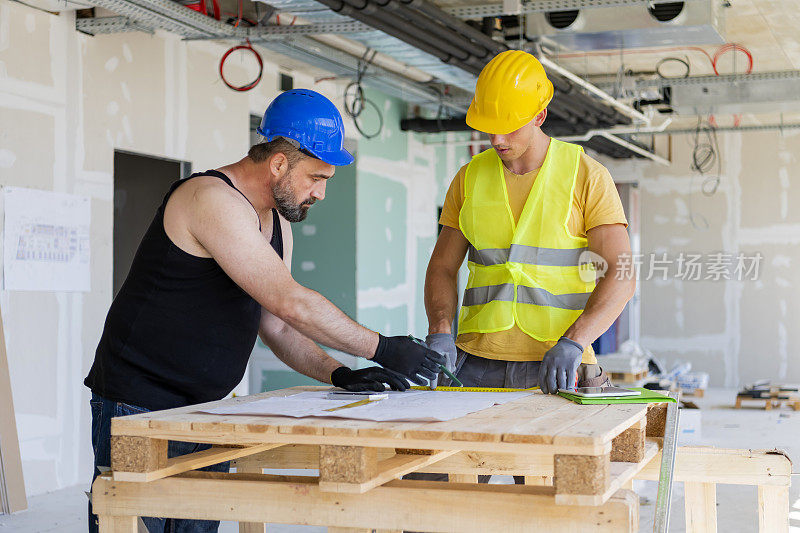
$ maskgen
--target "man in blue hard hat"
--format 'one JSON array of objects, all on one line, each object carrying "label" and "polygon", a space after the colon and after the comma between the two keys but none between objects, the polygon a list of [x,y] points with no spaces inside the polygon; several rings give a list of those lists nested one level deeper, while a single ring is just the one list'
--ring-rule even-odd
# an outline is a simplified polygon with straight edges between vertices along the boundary
[{"label": "man in blue hard hat", "polygon": [[[350,390],[407,389],[407,380],[432,379],[445,358],[406,337],[385,337],[354,322],[320,294],[297,283],[291,276],[292,234],[290,223],[303,220],[311,206],[325,197],[326,181],[334,176],[335,166],[352,164],[353,158],[343,147],[344,129],[340,113],[328,99],[313,91],[300,89],[284,92],[269,105],[258,131],[266,140],[250,148],[248,155],[236,163],[193,175],[172,184],[142,241],[125,282],[111,305],[86,385],[92,390],[92,442],[95,455],[95,478],[100,468],[110,466],[110,418],[218,400],[228,395],[243,377],[257,334],[286,365],[310,377]],[[217,531],[218,522],[144,518],[149,531]],[[374,361],[382,366],[352,370],[327,355],[316,343]],[[210,445],[169,442],[170,457],[207,449]],[[90,531],[97,531],[97,518],[90,509]],[[227,462],[205,470],[228,471]]]}]

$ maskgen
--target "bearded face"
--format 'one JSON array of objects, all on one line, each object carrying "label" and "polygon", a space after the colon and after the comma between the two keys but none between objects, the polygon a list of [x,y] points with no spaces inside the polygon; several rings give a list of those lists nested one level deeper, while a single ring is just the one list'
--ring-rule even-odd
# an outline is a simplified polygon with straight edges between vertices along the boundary
[{"label": "bearded face", "polygon": [[310,196],[304,199],[300,200],[294,185],[296,180],[294,169],[290,168],[285,175],[276,182],[272,187],[272,191],[277,210],[281,216],[291,223],[301,222],[305,219],[308,213],[308,209],[315,203],[316,199]]}]

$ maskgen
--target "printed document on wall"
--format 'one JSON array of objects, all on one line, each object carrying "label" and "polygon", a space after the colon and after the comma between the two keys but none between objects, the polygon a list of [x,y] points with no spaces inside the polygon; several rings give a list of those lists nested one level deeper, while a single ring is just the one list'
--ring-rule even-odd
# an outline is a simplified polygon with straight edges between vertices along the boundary
[{"label": "printed document on wall", "polygon": [[16,187],[5,187],[3,191],[4,201],[4,290],[51,291],[90,291],[90,241],[89,237],[91,213],[91,206],[89,197]]}]

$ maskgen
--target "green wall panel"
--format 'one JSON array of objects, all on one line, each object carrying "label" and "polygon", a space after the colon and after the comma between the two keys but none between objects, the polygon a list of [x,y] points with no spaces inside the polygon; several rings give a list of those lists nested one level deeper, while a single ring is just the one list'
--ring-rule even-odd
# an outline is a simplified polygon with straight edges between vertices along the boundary
[{"label": "green wall panel", "polygon": [[408,322],[406,305],[401,305],[396,307],[387,307],[379,306],[359,309],[359,314],[360,322],[368,328],[378,331],[384,335],[388,336],[401,335],[406,335],[410,332]]},{"label": "green wall panel", "polygon": [[262,370],[260,380],[260,391],[252,391],[252,393],[269,391],[298,386],[324,386],[328,385],[294,371],[288,370]]},{"label": "green wall panel", "polygon": [[[360,139],[359,144],[359,153],[364,156],[374,156],[389,160],[402,161],[406,160],[408,155],[407,134],[399,129],[400,120],[406,117],[407,105],[399,99],[390,97],[378,91],[366,89],[365,93],[367,98],[376,104],[383,117],[383,127],[380,134],[372,139]],[[362,130],[368,134],[374,133],[378,128],[378,119],[375,110],[371,105],[367,105],[358,120]]]},{"label": "green wall panel", "polygon": [[357,285],[360,291],[371,288],[390,288],[405,282],[407,217],[407,189],[405,185],[373,173],[361,170],[359,176],[357,219],[358,219],[358,262]]},{"label": "green wall panel", "polygon": [[356,296],[356,164],[336,168],[335,176],[327,182],[325,199],[314,204],[310,209],[306,220],[293,225],[294,245],[292,272],[294,278],[301,284],[319,292],[331,301],[350,317],[355,317],[357,309]]}]

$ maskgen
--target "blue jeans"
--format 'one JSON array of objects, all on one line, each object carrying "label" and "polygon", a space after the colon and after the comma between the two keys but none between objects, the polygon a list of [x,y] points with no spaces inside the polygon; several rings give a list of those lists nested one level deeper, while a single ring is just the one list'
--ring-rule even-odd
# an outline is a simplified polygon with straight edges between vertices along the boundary
[{"label": "blue jeans", "polygon": [[[106,399],[93,393],[90,402],[92,418],[92,444],[94,452],[94,471],[92,482],[100,473],[98,466],[110,467],[110,434],[111,418],[148,412],[146,409]],[[219,522],[206,520],[168,519],[164,518],[142,517],[143,521],[150,533],[213,533],[218,530]],[[168,457],[174,457],[208,449],[212,445],[206,444],[170,441],[168,445]],[[88,508],[89,514],[89,533],[98,533],[98,517],[92,513],[91,501]],[[229,463],[225,462],[200,469],[204,471],[221,472],[229,472]]]}]

